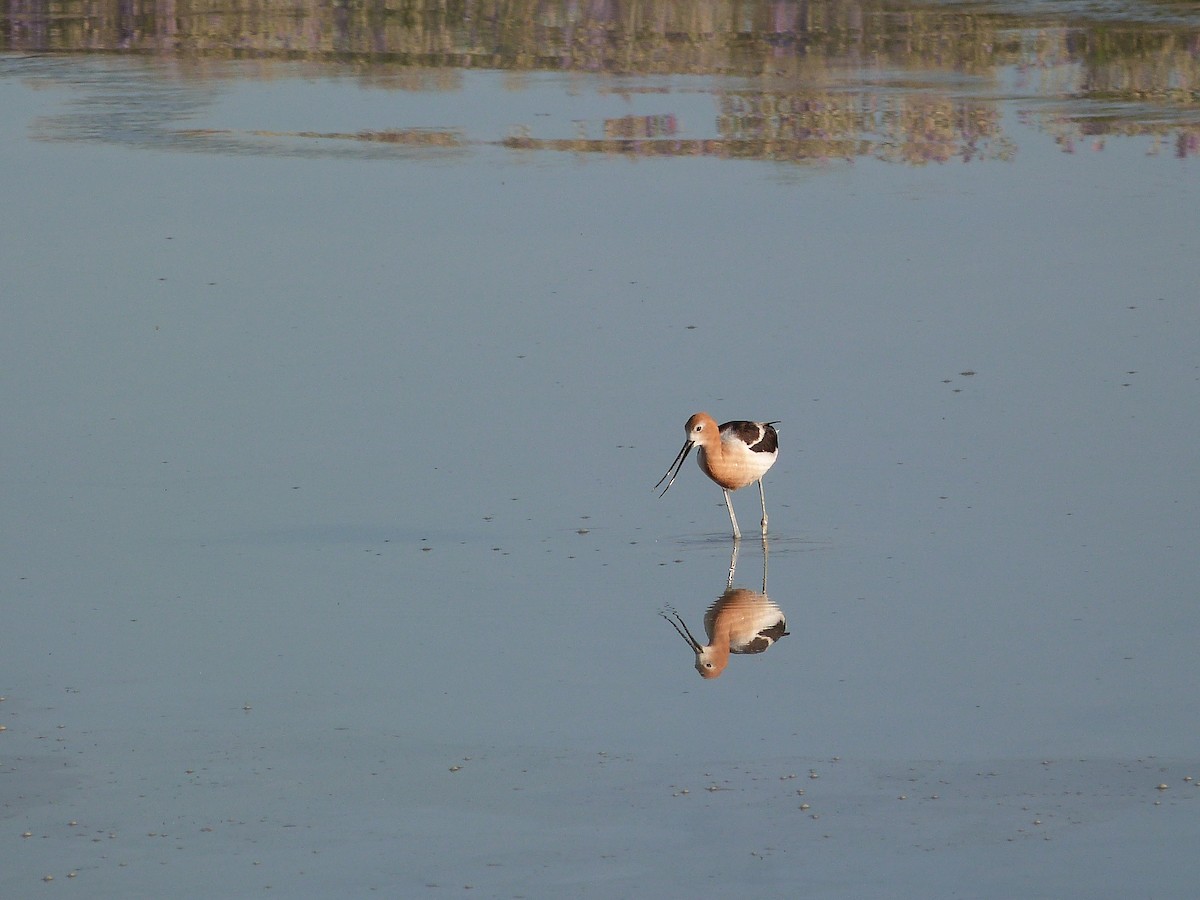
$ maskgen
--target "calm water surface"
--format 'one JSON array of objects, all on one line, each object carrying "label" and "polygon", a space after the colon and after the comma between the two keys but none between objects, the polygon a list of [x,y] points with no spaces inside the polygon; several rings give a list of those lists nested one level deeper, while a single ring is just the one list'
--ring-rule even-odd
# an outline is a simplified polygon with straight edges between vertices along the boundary
[{"label": "calm water surface", "polygon": [[[662,896],[747,890],[758,896],[1191,897],[1200,795],[1196,450],[1200,442],[1200,15],[1185,3],[780,4],[461,4],[451,10],[67,3],[0,6],[0,125],[4,502],[0,508],[0,896],[23,897],[50,886],[95,897],[362,896]],[[772,536],[732,546],[720,493],[690,462],[665,498],[651,492],[697,409],[725,418],[780,419],[781,457],[765,480]],[[674,621],[702,642],[733,613],[787,623],[765,652],[733,655],[719,678],[702,682]],[[754,488],[733,497],[745,533],[759,516]]]}]

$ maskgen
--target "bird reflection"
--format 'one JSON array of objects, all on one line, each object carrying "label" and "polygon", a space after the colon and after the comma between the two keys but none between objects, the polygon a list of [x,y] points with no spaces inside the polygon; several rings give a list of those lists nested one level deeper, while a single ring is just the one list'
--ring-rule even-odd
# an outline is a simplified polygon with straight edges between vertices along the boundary
[{"label": "bird reflection", "polygon": [[676,610],[669,606],[660,613],[689,645],[695,654],[695,668],[704,679],[718,678],[727,666],[731,654],[754,654],[763,652],[788,633],[784,612],[766,595],[767,565],[767,541],[763,540],[763,580],[761,592],[733,586],[739,548],[738,542],[734,542],[725,592],[707,610],[704,617],[704,627],[708,642],[703,644],[695,637]]}]

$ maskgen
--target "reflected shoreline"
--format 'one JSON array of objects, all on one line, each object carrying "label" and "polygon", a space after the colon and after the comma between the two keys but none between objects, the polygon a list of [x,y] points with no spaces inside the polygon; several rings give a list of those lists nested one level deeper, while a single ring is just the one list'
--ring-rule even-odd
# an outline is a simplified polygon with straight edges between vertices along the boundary
[{"label": "reflected shoreline", "polygon": [[[366,86],[399,91],[462,91],[461,73],[470,70],[504,71],[519,91],[521,73],[553,72],[612,77],[614,94],[658,93],[668,105],[679,76],[713,78],[714,121],[700,133],[678,134],[675,109],[584,124],[573,136],[539,134],[532,123],[515,123],[510,133],[489,138],[513,150],[649,156],[701,156],[793,162],[869,157],[908,164],[1011,158],[1016,148],[1003,131],[1001,104],[1017,99],[1022,121],[1048,134],[1068,153],[1083,145],[1102,150],[1105,137],[1149,135],[1180,158],[1200,154],[1200,14],[1174,3],[1109,6],[1101,19],[1071,5],[1035,6],[862,2],[648,2],[630,6],[615,3],[517,2],[500,8],[477,2],[417,9],[374,3],[353,7],[261,1],[235,7],[175,2],[6,2],[0,8],[0,53],[117,55],[140,58],[186,83],[228,78],[353,77]],[[438,122],[395,132],[446,132]],[[648,88],[644,79],[668,80]]]}]

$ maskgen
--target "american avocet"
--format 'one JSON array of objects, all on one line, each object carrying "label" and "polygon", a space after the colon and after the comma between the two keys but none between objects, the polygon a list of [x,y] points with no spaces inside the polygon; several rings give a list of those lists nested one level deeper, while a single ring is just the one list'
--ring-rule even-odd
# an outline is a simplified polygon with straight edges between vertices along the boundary
[{"label": "american avocet", "polygon": [[762,478],[775,462],[778,455],[778,438],[772,422],[730,421],[719,426],[709,414],[701,412],[691,416],[685,425],[686,441],[672,465],[654,488],[668,481],[660,497],[668,491],[692,448],[698,445],[697,463],[707,476],[721,487],[729,514],[735,540],[741,536],[729,494],[754,482],[758,483],[762,508],[762,533],[766,534],[768,521],[762,483]]}]

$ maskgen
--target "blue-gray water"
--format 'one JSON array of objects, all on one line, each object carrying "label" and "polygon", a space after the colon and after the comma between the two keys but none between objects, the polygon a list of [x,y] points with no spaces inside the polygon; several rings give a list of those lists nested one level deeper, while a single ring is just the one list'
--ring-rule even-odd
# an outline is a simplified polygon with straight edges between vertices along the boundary
[{"label": "blue-gray water", "polygon": [[[473,888],[476,896],[662,896],[747,890],[757,896],[1191,897],[1200,771],[1196,449],[1200,444],[1200,173],[1186,140],[1134,128],[1089,141],[1055,134],[1040,111],[1069,100],[1033,90],[1019,68],[945,86],[991,115],[987,154],[892,153],[885,135],[863,135],[859,153],[738,152],[721,121],[743,76],[407,69],[401,84],[285,63],[214,62],[202,76],[144,57],[12,55],[0,59],[3,305],[0,731],[0,895],[30,897],[42,882],[88,897],[414,896]],[[723,419],[780,419],[781,458],[765,479],[771,527],[767,594],[786,613],[790,636],[703,683],[688,648],[658,613],[673,606],[695,632],[725,584],[732,549],[720,493],[690,462],[664,499],[650,490],[683,442],[683,421],[702,408]],[[734,494],[744,532],[734,583],[758,590],[764,573],[755,488]],[[611,137],[633,123],[674,130],[683,152],[635,151]],[[941,89],[907,75],[884,88],[916,104]]]}]

